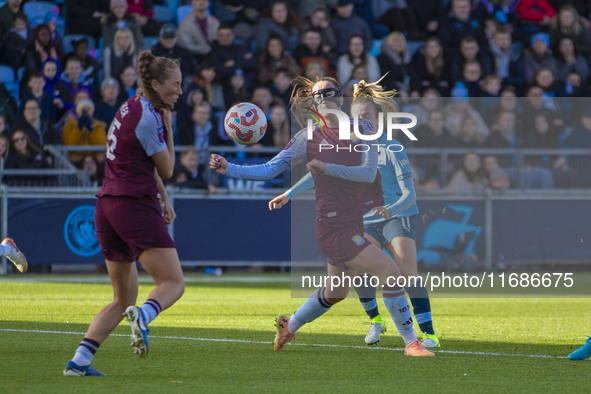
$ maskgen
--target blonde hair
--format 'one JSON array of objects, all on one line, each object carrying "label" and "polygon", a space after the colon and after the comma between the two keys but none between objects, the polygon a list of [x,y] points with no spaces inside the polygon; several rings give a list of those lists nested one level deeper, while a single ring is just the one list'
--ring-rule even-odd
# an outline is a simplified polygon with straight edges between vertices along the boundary
[{"label": "blonde hair", "polygon": [[[127,27],[119,28],[115,34],[112,46],[113,48],[113,53],[118,57],[122,56],[124,53],[128,55],[133,55],[136,50],[134,38],[132,31]],[[120,47],[118,40],[121,35],[126,33],[129,34],[131,43],[129,48],[130,49],[126,50]]]},{"label": "blonde hair", "polygon": [[407,46],[407,41],[404,35],[399,31],[394,31],[387,35],[385,39],[388,46],[388,47],[392,48],[392,40],[397,37],[401,39],[404,44],[404,47],[406,50]]},{"label": "blonde hair", "polygon": [[356,104],[369,101],[380,108],[384,112],[398,112],[398,107],[396,103],[393,99],[397,94],[397,90],[384,90],[383,86],[379,84],[384,78],[388,74],[384,74],[377,82],[368,83],[363,80],[353,85],[353,95]]}]

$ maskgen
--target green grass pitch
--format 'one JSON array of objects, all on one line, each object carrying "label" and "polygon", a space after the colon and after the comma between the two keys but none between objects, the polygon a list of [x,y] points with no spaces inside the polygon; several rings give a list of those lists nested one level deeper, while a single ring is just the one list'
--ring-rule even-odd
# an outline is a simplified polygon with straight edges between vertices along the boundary
[{"label": "green grass pitch", "polygon": [[[62,376],[63,367],[71,357],[91,319],[111,299],[112,291],[105,276],[12,275],[0,281],[0,393],[143,392],[149,393],[270,392],[570,392],[588,392],[591,361],[572,362],[564,357],[585,341],[585,334],[591,335],[590,303],[588,299],[432,298],[434,321],[442,346],[434,358],[410,358],[403,355],[403,343],[389,317],[388,332],[377,347],[363,346],[367,319],[357,299],[349,299],[336,306],[323,317],[301,329],[296,336],[296,346],[288,345],[283,352],[272,352],[274,334],[273,319],[277,313],[291,314],[303,300],[291,298],[288,276],[257,276],[214,278],[188,274],[186,293],[180,301],[151,324],[150,353],[146,359],[139,359],[129,346],[129,327],[124,321],[99,349],[92,366],[108,375],[104,378],[67,378]],[[143,276],[138,300],[144,301],[153,284]],[[379,301],[383,316],[388,316],[383,303]]]}]

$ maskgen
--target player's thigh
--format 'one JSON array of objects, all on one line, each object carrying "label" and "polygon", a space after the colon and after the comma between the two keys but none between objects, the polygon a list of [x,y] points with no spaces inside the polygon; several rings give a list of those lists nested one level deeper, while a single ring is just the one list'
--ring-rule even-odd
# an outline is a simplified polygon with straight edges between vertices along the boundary
[{"label": "player's thigh", "polygon": [[157,286],[163,282],[170,281],[184,283],[183,275],[177,251],[175,248],[151,248],[142,252],[138,258],[142,265],[151,276]]},{"label": "player's thigh", "polygon": [[138,274],[135,262],[129,261],[117,261],[105,260],[107,269],[113,288],[114,294],[114,298],[125,305],[134,305],[137,298],[138,290]]},{"label": "player's thigh", "polygon": [[414,275],[418,275],[416,244],[413,239],[406,237],[395,237],[390,244],[386,245],[386,249],[394,259],[400,270],[401,274],[405,276]]},{"label": "player's thigh", "polygon": [[378,247],[372,244],[369,244],[354,258],[346,263],[347,266],[355,270],[355,271],[370,274],[376,276],[384,283],[386,283],[387,278],[391,276],[395,277],[400,274],[399,270],[394,261],[388,256]]}]

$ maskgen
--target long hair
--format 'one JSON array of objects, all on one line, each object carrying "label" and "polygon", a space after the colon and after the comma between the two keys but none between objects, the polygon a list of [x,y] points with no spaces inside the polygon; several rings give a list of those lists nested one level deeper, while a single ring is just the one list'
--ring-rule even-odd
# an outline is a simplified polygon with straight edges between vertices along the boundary
[{"label": "long hair", "polygon": [[397,112],[398,108],[397,104],[393,99],[397,94],[397,90],[384,90],[384,87],[379,83],[384,79],[387,74],[385,74],[377,82],[368,83],[363,80],[353,85],[353,95],[355,104],[368,101],[374,104],[380,110],[385,113],[388,112]]},{"label": "long hair", "polygon": [[[579,13],[575,7],[569,4],[567,4],[560,8],[560,9],[553,19],[551,24],[552,28],[557,29],[564,35],[573,35],[577,36],[581,34],[590,34],[586,31],[589,27],[589,22],[585,18],[581,17]],[[569,27],[562,26],[560,22],[560,16],[564,11],[571,12],[574,18],[573,26]]]},{"label": "long hair", "polygon": [[171,59],[163,57],[155,57],[150,50],[144,50],[138,56],[138,64],[137,66],[139,75],[138,84],[140,93],[151,100],[155,108],[159,109],[164,108],[169,110],[173,110],[173,106],[166,103],[161,99],[157,92],[153,89],[151,84],[153,80],[155,80],[162,84],[164,83],[169,76],[171,72],[179,68],[179,61],[175,59]]},{"label": "long hair", "polygon": [[324,77],[318,78],[314,81],[302,76],[299,76],[294,79],[291,82],[294,87],[290,100],[290,104],[291,112],[298,125],[305,128],[307,117],[305,114],[306,109],[316,107],[312,97],[312,89],[315,84],[321,81],[327,81],[334,85],[336,89],[341,90],[341,86],[337,80],[331,77]]},{"label": "long hair", "polygon": [[[118,30],[115,34],[112,46],[114,55],[120,58],[123,54],[130,55],[130,56],[134,54],[136,50],[134,38],[132,31],[127,27],[123,27]],[[128,34],[131,40],[130,41],[131,43],[129,49],[125,49],[119,46],[118,38],[123,34]]]},{"label": "long hair", "polygon": [[444,64],[443,54],[443,50],[441,42],[437,37],[433,36],[428,39],[425,44],[425,49],[427,45],[431,42],[435,42],[439,47],[439,54],[435,58],[431,58],[427,57],[425,50],[425,61],[428,72],[432,75],[436,77],[440,76],[443,70]]},{"label": "long hair", "polygon": [[[365,48],[365,42],[362,36],[358,35],[352,35],[349,39],[349,47],[351,43],[351,41],[355,38],[357,38],[361,40],[363,46],[363,50],[359,58],[361,60],[360,64],[365,65],[367,65],[367,58],[368,60],[367,52],[367,48]],[[357,63],[355,58],[353,58],[352,53],[351,55],[349,48],[347,52],[347,57],[350,63],[354,65]]]}]

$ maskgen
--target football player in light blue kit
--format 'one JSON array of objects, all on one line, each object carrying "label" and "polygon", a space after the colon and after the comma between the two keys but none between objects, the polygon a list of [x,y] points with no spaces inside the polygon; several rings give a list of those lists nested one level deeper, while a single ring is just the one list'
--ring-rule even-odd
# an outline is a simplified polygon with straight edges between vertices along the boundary
[{"label": "football player in light blue kit", "polygon": [[[376,143],[381,144],[378,159],[378,167],[382,176],[382,183],[385,205],[364,216],[364,225],[367,238],[384,247],[397,263],[403,276],[418,277],[414,221],[418,211],[411,168],[406,152],[397,140],[388,140],[385,131]],[[369,120],[377,125],[377,113],[381,111],[394,110],[392,96],[393,92],[384,92],[377,82],[369,84],[362,81],[355,85],[354,96],[357,100],[353,106],[353,113],[358,112],[360,118]],[[405,289],[410,297],[417,322],[423,333],[422,343],[426,347],[439,347],[440,343],[434,332],[429,299],[426,289],[422,283],[410,283]],[[361,303],[372,322],[365,341],[369,346],[378,343],[381,333],[385,332],[385,323],[379,312],[375,296],[375,287],[356,288]],[[278,209],[289,201],[291,197],[314,186],[311,175],[306,175],[288,191],[269,202],[269,209]],[[408,321],[395,321],[398,331],[406,342],[411,340],[415,333],[410,333]],[[401,296],[401,305],[405,301]]]}]

